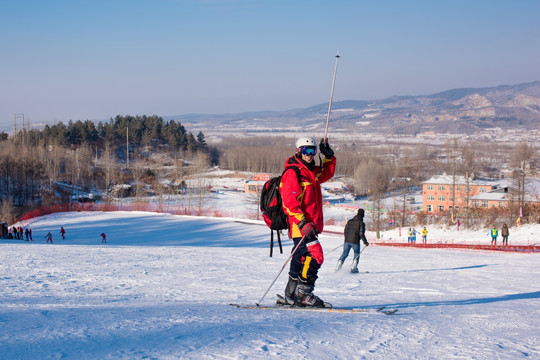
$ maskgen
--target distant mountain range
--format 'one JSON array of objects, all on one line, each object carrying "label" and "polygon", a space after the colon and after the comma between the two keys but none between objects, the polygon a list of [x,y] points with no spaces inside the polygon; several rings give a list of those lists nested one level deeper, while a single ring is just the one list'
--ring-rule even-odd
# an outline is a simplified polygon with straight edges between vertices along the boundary
[{"label": "distant mountain range", "polygon": [[[399,134],[438,133],[473,133],[489,128],[532,130],[540,130],[540,81],[514,85],[502,85],[494,87],[454,89],[430,95],[410,96],[393,96],[385,99],[369,101],[355,100],[333,102],[330,124],[332,131]],[[307,128],[314,131],[325,126],[328,107],[328,102],[310,107],[281,111],[248,112],[244,113],[215,115],[203,114],[195,114],[165,117],[168,119],[174,119],[189,127],[190,131],[217,132],[279,132],[300,130]]]}]

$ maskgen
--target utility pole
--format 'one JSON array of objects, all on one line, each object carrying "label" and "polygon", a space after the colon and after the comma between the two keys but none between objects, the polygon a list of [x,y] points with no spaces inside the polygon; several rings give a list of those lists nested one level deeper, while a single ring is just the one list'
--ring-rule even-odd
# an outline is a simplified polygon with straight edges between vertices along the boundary
[{"label": "utility pole", "polygon": [[17,133],[17,121],[18,119],[22,121],[22,126],[24,130],[24,113],[15,113],[14,116],[14,127],[13,136],[15,137]]},{"label": "utility pole", "polygon": [[467,211],[466,212],[467,226],[470,226],[470,194],[471,188],[470,181],[470,177],[473,178],[475,174],[469,174],[468,170],[465,174],[466,186],[466,207]]},{"label": "utility pole", "polygon": [[126,150],[127,168],[129,168],[129,128],[130,127],[126,126]]},{"label": "utility pole", "polygon": [[456,157],[455,149],[452,153],[453,162],[453,166],[452,185],[452,206],[451,217],[452,221],[455,221],[455,210],[456,184],[456,161],[455,157]]},{"label": "utility pole", "polygon": [[403,227],[405,226],[406,214],[406,197],[408,188],[408,184],[411,180],[411,178],[403,177],[401,180],[403,188],[403,203],[402,212],[401,227]]}]

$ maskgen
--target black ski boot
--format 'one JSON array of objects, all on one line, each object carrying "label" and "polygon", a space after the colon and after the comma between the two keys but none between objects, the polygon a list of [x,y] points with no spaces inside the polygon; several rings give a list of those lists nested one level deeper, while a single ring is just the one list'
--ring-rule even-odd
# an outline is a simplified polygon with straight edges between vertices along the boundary
[{"label": "black ski boot", "polygon": [[326,303],[317,296],[313,294],[314,284],[309,284],[304,282],[300,280],[296,288],[295,295],[295,305],[303,307],[315,307],[320,308],[331,307],[330,303]]},{"label": "black ski boot", "polygon": [[285,293],[284,297],[282,297],[278,295],[278,299],[275,304],[282,305],[294,305],[295,303],[295,291],[297,286],[298,280],[297,278],[292,278],[289,274],[289,279],[285,289]]}]

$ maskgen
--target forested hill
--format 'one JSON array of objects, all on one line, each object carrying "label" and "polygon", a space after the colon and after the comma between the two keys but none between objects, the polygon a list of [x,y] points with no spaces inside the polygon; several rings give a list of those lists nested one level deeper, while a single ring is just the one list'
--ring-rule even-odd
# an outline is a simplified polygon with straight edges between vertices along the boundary
[{"label": "forested hill", "polygon": [[124,116],[119,115],[106,122],[100,122],[96,124],[90,120],[82,121],[71,121],[67,124],[60,122],[53,125],[47,125],[41,130],[20,131],[16,136],[21,138],[20,140],[29,145],[36,145],[51,144],[63,146],[76,146],[84,143],[90,145],[105,144],[120,146],[129,142],[130,146],[138,147],[145,146],[167,146],[171,149],[200,150],[207,148],[203,133],[199,132],[196,137],[191,133],[186,131],[185,127],[179,122],[172,120],[165,121],[162,117],[155,115],[132,116],[128,115]]}]

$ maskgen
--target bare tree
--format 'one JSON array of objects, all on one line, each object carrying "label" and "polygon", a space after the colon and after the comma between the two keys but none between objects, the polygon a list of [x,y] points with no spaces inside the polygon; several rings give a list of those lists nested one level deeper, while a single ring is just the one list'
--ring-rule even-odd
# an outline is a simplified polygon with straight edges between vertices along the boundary
[{"label": "bare tree", "polygon": [[16,211],[11,202],[7,200],[3,200],[5,201],[0,201],[0,219],[1,219],[9,224],[13,224],[16,220],[16,215],[17,217]]},{"label": "bare tree", "polygon": [[114,153],[114,147],[111,147],[109,143],[105,144],[105,149],[102,155],[101,160],[104,171],[105,177],[105,183],[104,181],[105,188],[105,192],[107,195],[107,202],[110,203],[110,187],[113,183],[116,177],[116,167],[117,169],[116,159]]},{"label": "bare tree", "polygon": [[179,153],[175,153],[173,163],[173,184],[176,189],[176,193],[178,197],[178,205],[181,210],[183,203],[182,204],[183,197],[183,188],[185,183],[184,178],[186,174],[185,165],[185,160],[181,157],[180,157]]},{"label": "bare tree", "polygon": [[209,164],[209,157],[207,153],[197,152],[194,157],[192,167],[195,184],[195,190],[196,202],[198,210],[198,215],[202,215],[205,203],[207,187],[208,183],[205,173],[207,171]]},{"label": "bare tree", "polygon": [[132,158],[131,169],[130,167],[133,178],[135,187],[135,197],[139,203],[141,196],[143,192],[142,190],[143,184],[143,177],[145,173],[146,167],[144,159],[139,155]]},{"label": "bare tree", "polygon": [[381,224],[382,198],[384,197],[384,193],[388,190],[392,172],[391,168],[385,166],[384,162],[374,158],[364,159],[355,170],[355,185],[356,191],[366,191],[371,197],[374,203],[374,206],[371,210],[374,222],[378,236]]},{"label": "bare tree", "polygon": [[535,169],[533,161],[536,157],[536,152],[534,148],[525,143],[516,146],[513,150],[511,156],[511,164],[514,168],[512,175],[515,195],[517,199],[516,203],[519,208],[521,213],[525,207],[526,185],[529,177],[535,176]]}]

